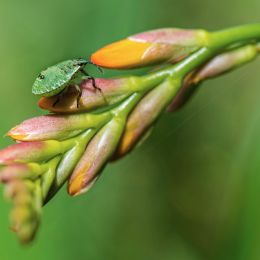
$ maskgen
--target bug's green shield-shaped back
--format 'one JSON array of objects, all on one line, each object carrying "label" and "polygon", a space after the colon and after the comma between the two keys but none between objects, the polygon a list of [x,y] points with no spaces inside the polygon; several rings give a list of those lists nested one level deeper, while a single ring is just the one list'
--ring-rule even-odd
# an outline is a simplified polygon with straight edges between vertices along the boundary
[{"label": "bug's green shield-shaped back", "polygon": [[35,81],[32,88],[32,93],[36,95],[39,95],[47,97],[56,95],[56,94],[60,93],[63,89],[67,87],[70,81],[75,77],[77,72],[87,63],[85,60],[81,59],[76,59],[72,60],[69,60],[59,63],[56,65],[50,67],[40,73],[40,74]]}]

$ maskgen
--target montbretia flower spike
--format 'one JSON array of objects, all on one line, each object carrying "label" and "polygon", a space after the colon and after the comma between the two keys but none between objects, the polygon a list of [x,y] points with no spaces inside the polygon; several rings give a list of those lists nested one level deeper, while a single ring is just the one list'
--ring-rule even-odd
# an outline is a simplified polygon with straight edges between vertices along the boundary
[{"label": "montbretia flower spike", "polygon": [[101,175],[103,169],[109,162],[117,160],[131,151],[147,137],[166,108],[171,111],[175,111],[183,106],[198,88],[201,83],[208,79],[218,76],[255,59],[259,53],[260,25],[250,25],[213,33],[200,30],[162,29],[138,34],[103,48],[92,55],[92,61],[103,67],[120,69],[133,68],[164,64],[163,68],[155,70],[143,76],[131,76],[108,79],[97,78],[95,82],[101,91],[95,91],[90,80],[84,79],[79,83],[81,98],[78,105],[77,100],[78,92],[71,88],[60,97],[60,101],[54,106],[57,96],[42,97],[39,102],[40,107],[51,112],[50,114],[29,119],[10,130],[7,135],[16,141],[16,143],[0,151],[0,180],[5,186],[5,195],[12,201],[14,206],[11,215],[11,227],[17,234],[22,243],[28,243],[33,239],[39,226],[42,208],[67,181],[67,192],[73,196],[82,194],[89,190]]}]

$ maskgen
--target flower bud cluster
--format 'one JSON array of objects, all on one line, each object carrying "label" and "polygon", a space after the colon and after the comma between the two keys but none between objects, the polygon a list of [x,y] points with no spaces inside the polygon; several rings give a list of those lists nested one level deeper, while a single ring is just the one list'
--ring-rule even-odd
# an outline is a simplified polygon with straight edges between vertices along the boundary
[{"label": "flower bud cluster", "polygon": [[218,76],[254,59],[259,52],[259,44],[249,44],[228,50],[224,50],[218,55],[207,56],[184,76],[173,72],[190,64],[185,61],[185,57],[193,55],[196,59],[196,51],[207,44],[207,32],[200,30],[163,29],[148,32],[129,37],[125,40],[114,43],[103,48],[92,55],[92,60],[100,66],[112,68],[133,68],[164,63],[170,64],[168,67],[145,76],[132,76],[113,79],[96,79],[96,83],[101,91],[95,91],[89,80],[83,80],[80,85],[82,96],[78,108],[77,95],[73,88],[66,92],[58,104],[53,107],[56,97],[41,98],[39,102],[40,107],[53,113],[26,120],[10,130],[7,135],[16,141],[16,143],[0,151],[0,182],[5,183],[5,195],[12,200],[14,206],[11,216],[12,229],[16,232],[21,242],[26,243],[33,239],[39,225],[42,206],[51,199],[64,183],[68,184],[68,193],[73,196],[86,192],[95,182],[108,162],[120,158],[128,153],[150,133],[156,121],[167,107],[171,112],[181,108],[191,96],[200,83],[207,79]]}]

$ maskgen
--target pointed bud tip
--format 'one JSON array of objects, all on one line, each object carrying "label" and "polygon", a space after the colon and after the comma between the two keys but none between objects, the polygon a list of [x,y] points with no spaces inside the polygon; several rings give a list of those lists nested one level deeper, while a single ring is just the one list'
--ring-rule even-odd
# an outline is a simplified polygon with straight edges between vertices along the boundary
[{"label": "pointed bud tip", "polygon": [[68,187],[68,191],[69,195],[74,196],[80,195],[81,193],[82,188],[84,183],[84,175],[82,174],[80,174],[78,175],[70,181]]},{"label": "pointed bud tip", "polygon": [[68,188],[68,192],[70,196],[77,196],[86,193],[94,184],[98,178],[99,176],[96,177],[88,183],[84,183],[84,175],[80,175],[82,176],[77,176],[74,180],[69,182]]},{"label": "pointed bud tip", "polygon": [[133,67],[137,67],[142,61],[142,58],[146,51],[152,44],[148,42],[144,42],[127,39],[125,39],[111,44],[104,47],[94,53],[91,57],[91,61],[99,66],[107,68],[118,69],[128,69]]},{"label": "pointed bud tip", "polygon": [[119,145],[115,155],[114,156],[113,160],[117,160],[115,159],[119,158],[125,154],[130,150],[132,145],[136,140],[136,136],[134,132],[132,131],[126,131],[121,140],[121,141],[120,145]]},{"label": "pointed bud tip", "polygon": [[15,140],[24,141],[26,140],[27,135],[26,135],[21,131],[20,131],[19,127],[15,127],[13,128],[5,135],[8,136]]}]

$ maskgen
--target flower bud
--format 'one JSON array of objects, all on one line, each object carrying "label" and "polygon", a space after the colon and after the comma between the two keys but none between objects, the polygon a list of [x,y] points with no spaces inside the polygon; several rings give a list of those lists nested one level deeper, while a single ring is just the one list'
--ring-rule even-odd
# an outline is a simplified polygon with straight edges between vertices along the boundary
[{"label": "flower bud", "polygon": [[219,76],[244,64],[248,62],[253,60],[258,55],[257,45],[247,45],[227,52],[219,55],[214,58],[207,63],[198,71],[193,72],[186,78],[182,87],[174,98],[172,102],[168,107],[168,111],[172,112],[177,110],[183,106],[192,96],[198,88],[199,84],[204,80]]},{"label": "flower bud", "polygon": [[36,232],[39,224],[40,210],[41,199],[40,197],[39,186],[35,186],[33,183],[28,180],[26,181],[18,180],[14,180],[7,183],[7,186],[5,188],[5,196],[12,200],[13,204],[13,207],[10,218],[11,218],[11,226],[13,231],[16,232],[21,243],[24,244],[29,242],[33,239]]},{"label": "flower bud", "polygon": [[147,132],[157,119],[158,117],[168,104],[172,95],[172,91],[176,92],[180,84],[180,80],[168,79],[156,88],[149,92],[139,103],[135,108],[128,118],[125,130],[122,137],[115,155],[113,159],[117,159],[121,157],[133,149],[140,140],[144,137]]},{"label": "flower bud", "polygon": [[71,86],[66,93],[63,93],[62,97],[58,103],[54,107],[53,104],[57,100],[57,96],[47,98],[43,96],[38,103],[41,108],[57,113],[72,113],[84,111],[89,111],[97,108],[115,104],[115,103],[119,102],[128,96],[133,92],[137,85],[138,77],[130,77],[114,79],[105,79],[99,78],[95,79],[96,86],[101,90],[94,89],[92,81],[88,80],[84,80],[80,85],[82,92],[78,108],[77,100],[78,92]]},{"label": "flower bud", "polygon": [[131,69],[168,62],[169,63],[174,63],[186,57],[191,53],[195,51],[199,48],[207,44],[207,32],[203,30],[187,30],[172,28],[168,28],[164,29],[161,29],[145,32],[131,36],[126,39],[108,45],[95,52],[91,57],[92,62],[102,67],[114,69]]},{"label": "flower bud", "polygon": [[206,79],[209,78],[215,77],[227,72],[240,66],[248,62],[253,60],[258,54],[257,50],[256,45],[249,45],[247,46],[241,47],[236,49],[219,55],[214,58],[205,65],[196,75],[194,79],[195,83]]},{"label": "flower bud", "polygon": [[125,124],[125,117],[116,116],[96,134],[88,145],[86,150],[84,154],[73,172],[68,185],[68,193],[73,196],[81,194],[87,191],[92,185],[99,175],[100,172],[103,168],[106,163],[110,158],[113,154],[117,146],[123,131]]},{"label": "flower bud", "polygon": [[41,116],[30,119],[23,122],[19,125],[10,130],[7,135],[11,137],[16,140],[23,141],[32,141],[53,140],[51,139],[61,140],[69,138],[79,134],[85,130],[89,128],[93,128],[98,127],[103,124],[111,118],[111,116],[109,113],[95,114],[85,114],[81,114],[69,115],[51,115]]},{"label": "flower bud", "polygon": [[58,154],[64,152],[64,148],[61,143],[57,141],[51,140],[52,141],[24,142],[15,144],[8,147],[0,151],[0,165],[6,165],[11,164],[15,162],[21,162],[25,163],[30,162],[40,162],[45,161],[51,158],[56,156]]},{"label": "flower bud", "polygon": [[56,193],[68,179],[71,175],[77,164],[84,153],[87,145],[90,140],[93,136],[95,132],[95,130],[89,130],[87,131],[81,135],[76,137],[78,139],[75,143],[74,147],[67,151],[62,157],[56,169],[56,174],[54,175],[54,179],[50,189],[48,192],[48,195],[46,200],[45,203],[53,197]]},{"label": "flower bud", "polygon": [[41,170],[39,165],[34,163],[28,164],[18,163],[14,163],[3,167],[0,170],[0,181],[3,182],[7,182],[18,179],[35,179],[41,174]]}]

